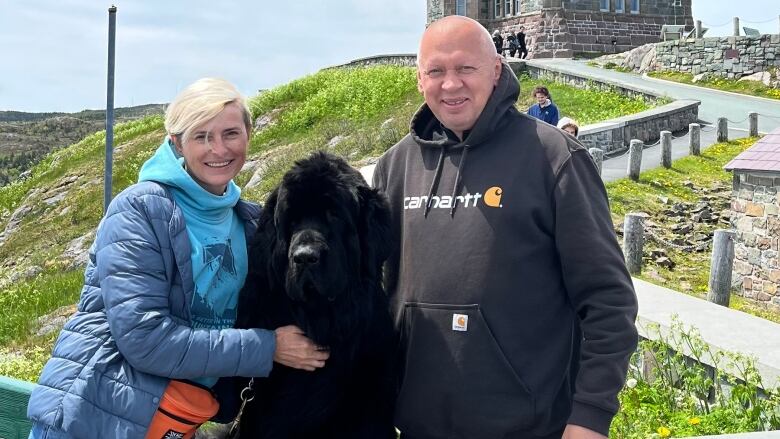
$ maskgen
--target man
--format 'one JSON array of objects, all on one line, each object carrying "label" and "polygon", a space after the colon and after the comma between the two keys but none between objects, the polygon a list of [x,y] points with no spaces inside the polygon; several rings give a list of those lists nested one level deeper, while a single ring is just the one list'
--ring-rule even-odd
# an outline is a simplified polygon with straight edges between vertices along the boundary
[{"label": "man", "polygon": [[543,86],[536,86],[533,91],[533,96],[537,103],[531,106],[528,110],[528,115],[539,119],[552,125],[557,126],[559,119],[559,112],[557,106],[552,102],[549,90]]},{"label": "man", "polygon": [[397,324],[402,337],[401,384],[395,421],[404,439],[474,439],[603,438],[618,407],[617,395],[623,385],[629,358],[636,346],[636,299],[612,226],[605,189],[585,148],[554,127],[522,114],[513,107],[520,91],[517,79],[496,53],[490,35],[475,20],[451,15],[431,24],[423,35],[418,54],[418,87],[426,100],[412,121],[411,132],[378,161],[373,182],[387,193],[393,210],[392,218],[402,240],[386,269],[388,290],[392,293]]},{"label": "man", "polygon": [[501,55],[503,55],[503,50],[504,40],[499,30],[497,28],[493,33],[492,40],[495,47],[497,53]]},{"label": "man", "polygon": [[521,59],[526,59],[528,52],[525,39],[527,38],[524,32],[524,27],[520,26],[518,33],[517,31],[516,37],[518,44],[518,54]]}]

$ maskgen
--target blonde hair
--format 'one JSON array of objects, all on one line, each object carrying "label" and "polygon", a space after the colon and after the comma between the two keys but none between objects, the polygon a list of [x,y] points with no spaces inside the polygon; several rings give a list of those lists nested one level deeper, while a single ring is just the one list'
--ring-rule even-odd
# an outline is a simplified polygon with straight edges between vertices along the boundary
[{"label": "blonde hair", "polygon": [[236,87],[227,81],[217,78],[203,78],[194,82],[183,90],[166,109],[164,126],[170,136],[181,136],[181,142],[185,143],[192,129],[196,128],[214,118],[230,103],[236,103],[242,110],[248,136],[252,129],[251,113],[246,101]]}]

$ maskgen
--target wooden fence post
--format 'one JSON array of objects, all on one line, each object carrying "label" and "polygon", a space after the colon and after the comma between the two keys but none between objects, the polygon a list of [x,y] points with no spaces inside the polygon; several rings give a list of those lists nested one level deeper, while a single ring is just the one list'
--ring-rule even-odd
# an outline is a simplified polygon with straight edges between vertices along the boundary
[{"label": "wooden fence post", "polygon": [[599,148],[594,147],[589,149],[589,152],[595,163],[598,170],[599,175],[603,174],[602,173],[603,161],[604,151]]},{"label": "wooden fence post", "polygon": [[757,137],[758,135],[758,113],[756,112],[750,112],[749,115],[749,133],[750,137]]},{"label": "wooden fence post", "polygon": [[623,248],[627,268],[630,274],[641,274],[644,234],[643,216],[636,213],[630,213],[625,215],[624,226],[624,244]]},{"label": "wooden fence post", "polygon": [[717,142],[728,142],[728,121],[726,117],[718,118],[717,135]]},{"label": "wooden fence post", "polygon": [[728,307],[731,287],[733,261],[734,257],[734,238],[735,232],[732,230],[719,229],[714,231],[710,274],[709,283],[709,291],[707,297],[708,301],[724,306]]},{"label": "wooden fence post", "polygon": [[698,156],[701,152],[701,126],[697,123],[689,124],[689,154]]},{"label": "wooden fence post", "polygon": [[672,133],[669,131],[661,131],[660,134],[662,153],[662,166],[665,168],[671,168],[672,164]]},{"label": "wooden fence post", "polygon": [[641,165],[643,146],[643,141],[636,139],[631,139],[630,144],[629,157],[627,173],[629,178],[634,181],[638,181],[641,169]]}]

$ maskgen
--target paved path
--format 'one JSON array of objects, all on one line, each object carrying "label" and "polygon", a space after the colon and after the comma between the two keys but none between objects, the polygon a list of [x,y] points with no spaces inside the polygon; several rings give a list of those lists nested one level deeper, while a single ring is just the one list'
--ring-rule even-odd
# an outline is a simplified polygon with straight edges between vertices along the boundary
[{"label": "paved path", "polygon": [[[739,138],[747,136],[748,123],[747,116],[750,111],[759,112],[759,131],[763,133],[770,132],[780,127],[780,101],[726,93],[709,89],[664,81],[633,74],[588,66],[586,62],[566,59],[530,60],[531,65],[548,66],[557,70],[566,71],[593,78],[623,83],[676,99],[695,99],[701,101],[698,114],[702,124],[701,143],[702,151],[716,142],[716,129],[714,125],[719,117],[729,118],[729,138]],[[605,181],[613,181],[627,176],[628,154],[607,158],[603,163],[602,176]],[[643,150],[642,171],[661,166],[661,149],[658,144]],[[689,137],[685,134],[672,141],[672,160],[688,155]]]},{"label": "paved path", "polygon": [[570,71],[596,79],[605,79],[622,83],[649,90],[676,99],[695,99],[701,101],[701,105],[699,109],[699,119],[708,124],[717,124],[717,118],[724,116],[738,124],[729,123],[730,127],[748,128],[747,116],[749,112],[754,111],[759,112],[759,131],[766,133],[780,127],[780,101],[721,92],[716,90],[659,80],[634,74],[588,66],[585,61],[577,61],[569,59],[529,60],[530,65],[549,66],[557,69]]}]

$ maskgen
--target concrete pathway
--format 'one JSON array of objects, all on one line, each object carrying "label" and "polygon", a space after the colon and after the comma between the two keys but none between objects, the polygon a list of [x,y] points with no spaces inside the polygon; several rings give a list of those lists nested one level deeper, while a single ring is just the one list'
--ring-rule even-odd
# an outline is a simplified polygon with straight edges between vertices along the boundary
[{"label": "concrete pathway", "polygon": [[[602,179],[606,182],[617,180],[626,177],[629,157],[627,151],[619,155],[614,156],[610,158],[606,157],[602,165]],[[642,159],[641,172],[661,166],[661,152],[660,143],[653,146],[646,146],[642,154]],[[672,144],[672,160],[674,160],[689,155],[689,137],[687,133],[673,139]],[[716,126],[702,126],[700,139],[701,151],[705,150],[716,143]],[[729,129],[729,138],[732,139],[746,137],[748,133],[746,129]]]},{"label": "concrete pathway", "polygon": [[676,99],[695,99],[701,101],[699,112],[700,121],[710,124],[716,124],[719,117],[726,117],[735,123],[730,122],[728,126],[748,129],[748,112],[755,111],[759,113],[759,131],[766,133],[780,127],[780,100],[775,100],[728,93],[710,89],[654,79],[636,74],[628,73],[588,66],[585,61],[566,59],[551,59],[549,60],[535,60],[527,61],[529,65],[548,66],[561,70],[568,71],[596,79],[603,79],[619,82],[658,93]]},{"label": "concrete pathway", "polygon": [[[578,61],[567,59],[552,59],[550,60],[530,60],[528,64],[574,73],[592,78],[622,83],[676,99],[695,99],[701,101],[699,109],[699,118],[702,124],[701,141],[701,149],[704,150],[716,142],[716,124],[719,117],[729,118],[729,139],[747,137],[748,121],[748,112],[755,111],[759,113],[759,131],[764,134],[780,127],[780,101],[728,93],[651,78],[644,76],[588,66],[585,61]],[[627,174],[628,154],[604,158],[602,176],[605,182],[624,178]],[[659,145],[647,146],[643,152],[641,171],[657,168],[661,163],[661,149]],[[672,146],[672,160],[688,155],[689,139],[687,133],[673,139]]]}]

